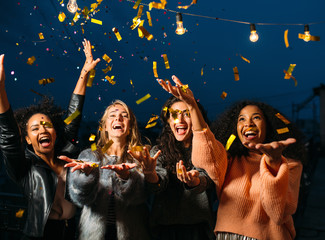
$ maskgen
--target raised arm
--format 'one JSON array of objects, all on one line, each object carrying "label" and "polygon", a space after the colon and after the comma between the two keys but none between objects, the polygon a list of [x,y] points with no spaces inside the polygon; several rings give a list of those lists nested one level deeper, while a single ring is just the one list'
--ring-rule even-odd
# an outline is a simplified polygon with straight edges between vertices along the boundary
[{"label": "raised arm", "polygon": [[8,102],[7,94],[5,88],[5,72],[3,62],[4,64],[4,54],[3,54],[1,55],[0,56],[0,114],[6,112],[10,107],[9,100]]}]

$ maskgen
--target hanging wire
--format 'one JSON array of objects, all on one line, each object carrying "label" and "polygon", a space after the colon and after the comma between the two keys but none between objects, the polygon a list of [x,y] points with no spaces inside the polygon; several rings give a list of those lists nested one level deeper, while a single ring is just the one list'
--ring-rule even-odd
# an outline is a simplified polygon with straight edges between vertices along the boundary
[{"label": "hanging wire", "polygon": [[[208,19],[212,19],[221,21],[238,23],[243,24],[250,24],[253,22],[239,21],[240,20],[227,19],[215,17],[201,15],[188,13],[184,12],[177,11],[164,8],[166,9],[156,9],[174,13],[180,12],[182,15],[186,15],[196,17],[204,18]],[[262,23],[264,22],[257,23],[253,23],[256,25],[275,26],[275,25],[284,26],[303,26],[307,24],[309,25],[313,25],[325,23],[325,19],[324,21],[315,22],[307,23]],[[131,0],[125,0],[128,2],[134,3],[137,1]],[[144,3],[140,3],[140,5],[149,6],[149,4]]]}]

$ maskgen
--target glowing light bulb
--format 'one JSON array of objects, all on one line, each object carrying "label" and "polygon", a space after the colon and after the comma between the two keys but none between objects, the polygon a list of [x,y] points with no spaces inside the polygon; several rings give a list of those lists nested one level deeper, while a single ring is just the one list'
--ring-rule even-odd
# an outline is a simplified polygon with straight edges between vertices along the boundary
[{"label": "glowing light bulb", "polygon": [[255,42],[258,41],[259,37],[256,31],[255,24],[251,24],[250,27],[250,31],[251,33],[249,38],[251,42]]},{"label": "glowing light bulb", "polygon": [[311,37],[309,29],[309,25],[305,25],[304,28],[304,38],[303,39],[305,42],[309,42],[311,39]]},{"label": "glowing light bulb", "polygon": [[69,0],[69,1],[67,5],[67,10],[72,13],[74,13],[78,10],[78,6],[76,0]]},{"label": "glowing light bulb", "polygon": [[175,32],[177,33],[175,34],[182,35],[185,33],[185,30],[183,26],[182,15],[181,13],[176,13],[176,20],[177,28]]}]

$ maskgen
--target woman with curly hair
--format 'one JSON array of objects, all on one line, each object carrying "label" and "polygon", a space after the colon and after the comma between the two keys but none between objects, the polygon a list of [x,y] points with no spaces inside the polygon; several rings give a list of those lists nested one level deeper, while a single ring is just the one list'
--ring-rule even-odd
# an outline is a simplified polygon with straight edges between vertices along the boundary
[{"label": "woman with curly hair", "polygon": [[86,60],[77,83],[73,92],[69,105],[68,112],[68,116],[77,111],[81,113],[69,123],[71,124],[65,125],[62,120],[63,112],[60,108],[54,105],[52,100],[45,99],[37,105],[35,105],[17,110],[14,115],[7,97],[5,88],[4,55],[0,55],[0,147],[3,154],[6,168],[8,174],[17,184],[21,186],[28,203],[27,202],[28,213],[24,230],[24,239],[74,239],[75,231],[75,218],[76,206],[69,201],[68,193],[66,191],[66,180],[69,176],[64,166],[64,161],[57,158],[58,154],[64,154],[72,157],[77,156],[79,152],[79,148],[73,143],[76,139],[81,119],[81,114],[84,102],[87,80],[87,76],[90,70],[94,68],[100,59],[94,61],[91,52],[91,46],[89,41],[85,40],[83,43],[86,56]]},{"label": "woman with curly hair", "polygon": [[[302,163],[305,159],[305,149],[300,131],[281,113],[271,106],[264,103],[252,101],[242,101],[237,103],[214,122],[211,127],[213,134],[208,128],[194,134],[193,155],[193,162],[195,166],[205,169],[214,181],[219,200],[219,204],[215,232],[218,239],[258,239],[262,240],[285,239],[294,239],[296,235],[292,216],[296,211],[299,192],[300,179],[302,171]],[[220,148],[220,142],[225,148]]]},{"label": "woman with curly hair", "polygon": [[[160,240],[167,239],[174,240],[179,239],[206,240],[215,239],[213,231],[214,215],[212,207],[214,187],[212,181],[204,170],[193,167],[192,142],[193,132],[196,128],[193,118],[199,114],[205,125],[207,120],[205,112],[201,105],[192,97],[190,102],[184,100],[175,87],[168,88],[169,84],[159,78],[158,82],[165,90],[174,93],[163,105],[160,117],[162,121],[163,127],[162,131],[158,139],[158,144],[151,149],[150,153],[153,158],[147,157],[143,163],[145,177],[148,189],[154,194],[153,198],[150,222],[154,239]],[[173,81],[180,82],[176,76],[172,76]],[[156,154],[161,152],[160,156],[156,159]]]},{"label": "woman with curly hair", "polygon": [[79,206],[82,207],[79,229],[80,233],[79,239],[90,240],[88,239],[131,240],[137,239],[146,240],[150,240],[148,226],[148,208],[146,204],[147,197],[144,186],[144,176],[142,172],[128,152],[140,159],[142,158],[142,147],[140,134],[138,128],[136,119],[130,108],[123,101],[117,100],[110,104],[106,109],[100,121],[98,132],[98,140],[96,146],[82,151],[77,160],[62,156],[59,158],[68,162],[64,167],[72,167],[71,172],[71,176],[68,182],[71,199]]}]

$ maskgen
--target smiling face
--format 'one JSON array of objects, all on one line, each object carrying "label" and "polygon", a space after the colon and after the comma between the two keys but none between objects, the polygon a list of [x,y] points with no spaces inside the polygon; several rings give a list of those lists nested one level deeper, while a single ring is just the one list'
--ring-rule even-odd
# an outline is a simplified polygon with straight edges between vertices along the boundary
[{"label": "smiling face", "polygon": [[54,147],[56,139],[56,132],[53,126],[49,117],[43,114],[37,113],[32,116],[28,121],[26,127],[27,132],[27,136],[25,138],[27,143],[33,147],[35,153],[39,156],[51,154],[54,154]]},{"label": "smiling face", "polygon": [[108,110],[108,115],[105,121],[105,129],[108,133],[109,138],[122,138],[126,139],[130,131],[130,117],[127,111],[123,106],[119,104],[116,104],[111,106]]},{"label": "smiling face", "polygon": [[254,105],[248,105],[241,110],[237,120],[237,133],[239,138],[242,143],[255,143],[255,144],[264,142],[266,135],[266,121],[262,111],[256,106]]},{"label": "smiling face", "polygon": [[170,108],[175,112],[171,113],[170,112],[170,116],[168,120],[167,120],[172,131],[177,141],[179,141],[183,142],[185,147],[189,147],[191,143],[192,129],[192,124],[191,120],[187,107],[185,103],[181,101],[173,103]]}]

